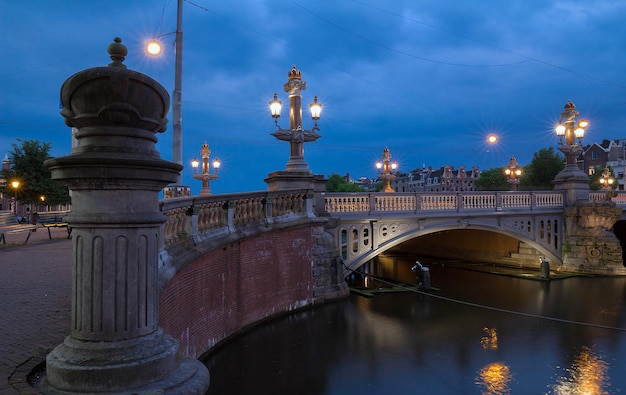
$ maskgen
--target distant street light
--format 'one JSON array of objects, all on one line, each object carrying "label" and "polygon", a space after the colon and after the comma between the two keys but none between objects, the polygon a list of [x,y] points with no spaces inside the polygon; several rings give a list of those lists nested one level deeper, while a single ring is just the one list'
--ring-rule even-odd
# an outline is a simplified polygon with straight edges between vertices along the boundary
[{"label": "distant street light", "polygon": [[212,163],[214,172],[212,174],[209,164],[210,151],[209,146],[205,141],[200,152],[201,155],[202,163],[201,173],[196,173],[200,163],[195,157],[192,161],[192,167],[194,170],[194,179],[201,180],[202,182],[202,189],[199,196],[206,196],[212,194],[210,187],[210,181],[219,178],[218,173],[221,163],[217,158]]},{"label": "distant street light", "polygon": [[[183,39],[182,23],[183,9],[183,0],[178,0],[177,9],[177,25],[175,35],[175,83],[172,98],[172,150],[172,158],[173,162],[182,165],[182,83]],[[146,46],[147,53],[153,56],[159,56],[162,52],[162,46],[160,42],[153,38]],[[184,187],[178,188],[173,188],[175,196],[170,197],[176,197],[189,194]],[[180,171],[177,176],[176,185],[180,186],[182,182]]]},{"label": "distant street light", "polygon": [[304,130],[302,124],[302,98],[301,91],[306,90],[306,81],[301,81],[301,73],[294,65],[288,74],[288,80],[284,85],[284,91],[289,93],[290,115],[290,129],[281,129],[278,123],[278,119],[281,113],[282,103],[275,92],[273,99],[269,102],[271,115],[275,120],[275,123],[278,129],[271,134],[279,140],[290,142],[290,158],[286,166],[286,170],[290,172],[301,172],[312,173],[304,158],[304,143],[314,141],[321,137],[316,131],[320,131],[317,122],[321,117],[322,104],[318,102],[316,95],[314,101],[310,105],[311,116],[314,121],[314,126],[309,130]]},{"label": "distant street light", "polygon": [[390,185],[391,180],[395,179],[395,173],[398,169],[398,165],[396,161],[391,162],[391,154],[389,148],[385,147],[383,153],[382,157],[382,161],[377,161],[375,165],[378,171],[378,178],[385,183],[384,186],[383,192],[395,192]]},{"label": "distant street light", "polygon": [[498,137],[494,134],[489,134],[487,138],[487,142],[490,144],[494,144],[498,141]]},{"label": "distant street light", "polygon": [[599,181],[602,186],[602,190],[606,191],[606,198],[609,199],[612,197],[614,179],[611,175],[611,173],[608,167],[606,167],[603,172],[599,180]]},{"label": "distant street light", "polygon": [[516,191],[519,184],[522,171],[521,167],[519,167],[518,163],[515,157],[511,157],[508,165],[505,169],[504,172],[507,177],[507,181],[510,185],[510,189],[513,191]]},{"label": "distant street light", "polygon": [[17,192],[20,185],[20,183],[18,180],[14,180],[11,182],[11,186],[13,189],[13,208],[14,214],[18,215],[17,214]]}]

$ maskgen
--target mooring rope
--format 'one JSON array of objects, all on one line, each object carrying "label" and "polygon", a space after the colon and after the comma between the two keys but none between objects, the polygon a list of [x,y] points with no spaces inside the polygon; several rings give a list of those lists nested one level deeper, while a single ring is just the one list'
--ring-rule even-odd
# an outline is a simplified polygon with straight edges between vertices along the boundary
[{"label": "mooring rope", "polygon": [[345,268],[353,273],[365,275],[374,279],[380,282],[412,292],[424,295],[454,303],[457,303],[473,307],[522,316],[532,318],[552,321],[557,322],[584,326],[593,327],[601,329],[613,330],[617,331],[626,332],[626,328],[617,327],[564,319],[534,314],[511,310],[490,306],[465,301],[434,294],[430,292],[421,291],[418,289],[410,288],[388,281],[366,272],[358,272],[344,265]]}]

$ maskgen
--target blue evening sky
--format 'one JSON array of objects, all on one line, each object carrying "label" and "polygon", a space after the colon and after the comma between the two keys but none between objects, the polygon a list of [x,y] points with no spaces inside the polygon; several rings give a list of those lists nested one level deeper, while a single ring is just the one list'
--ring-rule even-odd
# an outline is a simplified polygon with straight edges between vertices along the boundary
[{"label": "blue evening sky", "polygon": [[[316,0],[235,0],[223,1],[195,0],[184,2],[183,27],[183,182],[198,194],[201,182],[192,179],[190,160],[197,156],[204,140],[222,163],[219,179],[210,183],[214,193],[266,190],[263,179],[272,171],[283,170],[289,158],[289,145],[269,135],[276,129],[267,105],[275,91],[286,106],[288,98],[282,87],[293,64],[297,64],[308,87],[303,96],[305,129],[312,126],[307,107],[316,94],[324,106],[319,126],[322,139],[305,145],[305,158],[315,174],[349,173],[354,178],[376,176],[374,165],[386,145],[404,172],[424,165],[436,167],[446,165],[487,168],[504,166],[513,154],[522,165],[529,163],[535,150],[558,145],[552,128],[569,98],[575,103],[582,116],[592,122],[584,141],[590,143],[609,138],[626,138],[626,2],[611,0]],[[174,34],[176,27],[176,0],[58,0],[0,1],[0,154],[3,158],[17,138],[52,142],[54,156],[68,155],[71,150],[70,132],[59,114],[59,89],[67,77],[82,69],[109,64],[106,46],[118,35],[129,50],[125,64],[158,80],[171,94],[174,86]],[[159,58],[149,58],[142,47],[151,37],[161,35],[166,52]],[[164,159],[171,160],[171,114],[167,132],[159,134],[157,148]],[[500,136],[497,145],[489,146],[485,139],[490,132]],[[284,107],[280,125],[288,127],[288,109]]]}]

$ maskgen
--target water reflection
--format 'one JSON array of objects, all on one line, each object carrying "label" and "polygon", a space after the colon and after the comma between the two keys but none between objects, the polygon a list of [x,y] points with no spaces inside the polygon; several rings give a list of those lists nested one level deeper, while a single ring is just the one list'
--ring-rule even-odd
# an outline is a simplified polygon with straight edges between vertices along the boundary
[{"label": "water reflection", "polygon": [[508,366],[501,362],[495,362],[486,366],[479,371],[479,375],[477,383],[484,388],[483,395],[505,395],[510,394],[511,388],[510,390],[509,383],[513,377]]},{"label": "water reflection", "polygon": [[567,376],[560,377],[557,384],[552,388],[555,395],[584,395],[588,394],[601,395],[609,393],[607,389],[610,385],[607,373],[609,365],[589,347],[584,346],[573,362],[570,368],[565,369]]},{"label": "water reflection", "polygon": [[[414,293],[388,293],[369,298],[353,296],[346,300],[305,311],[268,323],[226,345],[205,361],[211,373],[210,394],[284,394],[315,395],[386,394],[577,394],[617,394],[626,392],[626,332],[615,328],[626,328],[626,278],[573,278],[545,283],[440,267],[431,267],[433,286],[438,288],[437,294],[449,298],[533,315],[518,315],[468,306]],[[554,317],[561,321],[542,319],[538,316]],[[596,325],[580,325],[569,321],[585,322]]]},{"label": "water reflection", "polygon": [[491,328],[485,327],[483,329],[484,335],[481,339],[481,344],[483,349],[498,350],[498,337],[496,328]]}]

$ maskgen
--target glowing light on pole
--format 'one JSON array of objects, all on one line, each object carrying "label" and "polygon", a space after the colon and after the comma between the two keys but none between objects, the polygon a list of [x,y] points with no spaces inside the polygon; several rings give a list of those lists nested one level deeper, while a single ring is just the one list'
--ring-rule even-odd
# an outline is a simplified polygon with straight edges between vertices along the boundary
[{"label": "glowing light on pole", "polygon": [[395,172],[397,172],[398,167],[398,163],[394,161],[391,161],[391,154],[389,148],[385,147],[383,153],[382,157],[382,161],[377,161],[375,165],[377,169],[379,174],[378,178],[385,183],[384,186],[383,192],[395,192],[390,185],[391,180],[395,179]]},{"label": "glowing light on pole", "polygon": [[[183,38],[182,24],[183,8],[183,0],[178,0],[177,9],[177,25],[175,35],[175,83],[172,98],[172,129],[173,127],[172,156],[173,162],[177,163],[182,165],[182,72]],[[146,46],[146,52],[153,56],[159,56],[162,52],[162,45],[158,40],[152,39]],[[177,176],[176,184],[181,186],[181,172]]]}]

